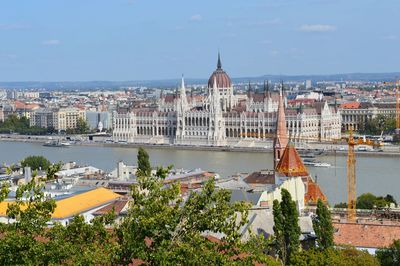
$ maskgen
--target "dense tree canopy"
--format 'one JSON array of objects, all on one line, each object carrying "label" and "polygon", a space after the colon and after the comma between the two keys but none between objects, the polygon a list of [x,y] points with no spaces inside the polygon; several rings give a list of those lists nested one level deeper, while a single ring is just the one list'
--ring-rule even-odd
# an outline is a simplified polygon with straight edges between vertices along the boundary
[{"label": "dense tree canopy", "polygon": [[369,120],[368,120],[362,128],[364,128],[364,132],[368,134],[380,135],[382,131],[385,133],[389,133],[394,132],[394,131],[396,127],[396,122],[394,117],[388,117],[380,114],[373,118]]},{"label": "dense tree canopy", "polygon": [[273,205],[274,224],[273,231],[274,229],[275,245],[277,253],[282,260],[285,265],[289,265],[291,264],[290,260],[291,256],[299,250],[300,246],[300,238],[301,232],[298,221],[298,216],[299,216],[295,202],[292,200],[291,195],[286,189],[281,189],[281,202],[274,200]]},{"label": "dense tree canopy", "polygon": [[[356,205],[357,209],[366,209],[383,208],[387,207],[393,204],[397,207],[397,203],[393,196],[389,194],[384,197],[382,196],[376,196],[371,193],[365,193],[357,197]],[[347,208],[347,203],[339,203],[334,205],[335,208]]]},{"label": "dense tree canopy", "polygon": [[43,156],[29,156],[20,162],[23,167],[29,166],[33,170],[41,170],[39,169],[46,171],[51,165],[50,161],[46,158]]},{"label": "dense tree canopy", "polygon": [[395,240],[391,246],[387,248],[383,248],[378,250],[376,253],[377,257],[379,261],[382,266],[391,266],[400,265],[400,240]]},{"label": "dense tree canopy", "polygon": [[330,248],[323,251],[312,249],[308,250],[304,250],[300,252],[296,253],[291,257],[291,261],[292,265],[301,266],[307,266],[311,265],[316,266],[379,266],[379,262],[375,257],[371,255],[366,252],[357,250],[351,247],[341,247],[336,249]]},{"label": "dense tree canopy", "polygon": [[147,177],[151,175],[151,166],[149,158],[149,156],[146,150],[141,147],[140,147],[138,151],[137,159],[138,169],[136,175],[139,176],[147,176]]},{"label": "dense tree canopy", "polygon": [[332,223],[331,214],[326,205],[319,199],[318,198],[317,206],[316,215],[313,220],[313,228],[316,234],[318,247],[319,248],[323,250],[333,247],[334,243],[333,238],[333,233],[334,231]]},{"label": "dense tree canopy", "polygon": [[23,116],[24,117],[19,118],[16,114],[11,114],[13,115],[8,116],[6,120],[4,122],[0,122],[0,133],[15,133],[27,135],[42,135],[44,134],[51,133],[55,130],[50,128],[48,129],[37,127],[31,127],[29,121],[29,119]]}]

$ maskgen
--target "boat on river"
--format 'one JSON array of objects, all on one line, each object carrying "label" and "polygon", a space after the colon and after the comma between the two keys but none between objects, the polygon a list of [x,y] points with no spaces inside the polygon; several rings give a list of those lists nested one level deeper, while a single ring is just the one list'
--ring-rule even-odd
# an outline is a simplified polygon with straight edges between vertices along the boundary
[{"label": "boat on river", "polygon": [[62,142],[59,140],[50,140],[52,141],[47,141],[47,142],[43,144],[43,146],[50,147],[68,147],[72,145],[68,142]]}]

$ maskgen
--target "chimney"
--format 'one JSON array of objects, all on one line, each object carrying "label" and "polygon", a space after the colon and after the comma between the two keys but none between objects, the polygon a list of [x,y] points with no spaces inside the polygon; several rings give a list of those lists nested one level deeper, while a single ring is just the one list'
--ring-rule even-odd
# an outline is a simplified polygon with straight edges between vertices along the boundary
[{"label": "chimney", "polygon": [[29,183],[30,182],[32,178],[32,174],[31,167],[27,166],[28,167],[24,167],[24,173],[25,183]]}]

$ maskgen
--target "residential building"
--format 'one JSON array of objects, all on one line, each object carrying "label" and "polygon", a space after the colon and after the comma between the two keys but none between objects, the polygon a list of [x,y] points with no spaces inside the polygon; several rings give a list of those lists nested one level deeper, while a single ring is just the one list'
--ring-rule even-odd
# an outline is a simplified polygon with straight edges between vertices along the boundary
[{"label": "residential building", "polygon": [[68,129],[73,129],[77,127],[77,122],[78,124],[79,119],[86,120],[86,115],[85,111],[77,108],[64,108],[57,110],[55,113],[55,129],[60,132],[61,131],[65,131]]},{"label": "residential building", "polygon": [[52,110],[48,109],[38,109],[31,113],[30,118],[30,126],[34,126],[42,128],[55,128],[56,126],[55,121],[56,123],[56,114],[57,113]]}]

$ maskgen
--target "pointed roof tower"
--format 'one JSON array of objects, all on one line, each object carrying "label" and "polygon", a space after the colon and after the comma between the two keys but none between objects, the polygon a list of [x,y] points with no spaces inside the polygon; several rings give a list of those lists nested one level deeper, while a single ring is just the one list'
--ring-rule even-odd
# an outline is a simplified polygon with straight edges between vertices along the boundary
[{"label": "pointed roof tower", "polygon": [[220,53],[218,50],[218,58],[217,65],[217,69],[222,69],[222,66],[220,57]]},{"label": "pointed roof tower", "polygon": [[251,96],[251,84],[249,79],[248,86],[248,97],[250,100]]},{"label": "pointed roof tower", "polygon": [[228,88],[232,87],[232,83],[230,78],[226,72],[222,69],[222,65],[221,61],[220,52],[218,52],[217,69],[213,72],[208,81],[208,88],[213,88],[214,84],[214,81],[216,81],[218,89],[219,88]]},{"label": "pointed roof tower", "polygon": [[279,98],[278,111],[277,118],[277,122],[276,137],[274,149],[275,151],[275,165],[280,160],[283,155],[284,150],[288,143],[288,136],[286,124],[285,110],[283,100],[282,89],[281,87]]},{"label": "pointed roof tower", "polygon": [[301,158],[298,153],[295,147],[292,143],[291,143],[286,146],[286,147],[282,156],[276,168],[276,172],[277,172],[286,176],[287,177],[309,176],[308,170],[307,169],[303,163]]}]

